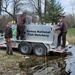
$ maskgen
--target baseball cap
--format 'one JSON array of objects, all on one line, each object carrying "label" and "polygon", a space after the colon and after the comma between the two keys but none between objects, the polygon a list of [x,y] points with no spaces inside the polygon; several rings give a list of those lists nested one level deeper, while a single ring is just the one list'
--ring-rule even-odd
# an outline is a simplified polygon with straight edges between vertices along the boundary
[{"label": "baseball cap", "polygon": [[26,12],[23,12],[23,14],[26,14]]},{"label": "baseball cap", "polygon": [[58,15],[59,20],[60,18],[64,18],[66,17],[62,14]]}]

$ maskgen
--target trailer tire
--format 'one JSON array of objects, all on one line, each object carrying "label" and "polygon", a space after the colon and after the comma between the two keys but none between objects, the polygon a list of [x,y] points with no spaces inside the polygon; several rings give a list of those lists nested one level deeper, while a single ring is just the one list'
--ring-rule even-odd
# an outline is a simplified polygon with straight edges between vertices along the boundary
[{"label": "trailer tire", "polygon": [[32,48],[30,44],[31,43],[23,42],[18,46],[20,47],[18,47],[20,52],[23,54],[29,55],[32,51]]},{"label": "trailer tire", "polygon": [[35,55],[40,56],[45,56],[47,53],[47,48],[42,44],[37,44],[33,47],[33,51]]}]

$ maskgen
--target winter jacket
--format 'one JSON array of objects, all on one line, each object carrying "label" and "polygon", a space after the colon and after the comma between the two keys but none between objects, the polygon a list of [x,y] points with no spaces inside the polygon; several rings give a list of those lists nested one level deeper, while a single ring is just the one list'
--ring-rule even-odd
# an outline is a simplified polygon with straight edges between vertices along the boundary
[{"label": "winter jacket", "polygon": [[63,20],[60,22],[58,22],[59,29],[58,27],[56,30],[60,30],[62,32],[67,32],[67,26],[66,26],[64,21]]},{"label": "winter jacket", "polygon": [[12,38],[12,28],[11,28],[8,26],[7,25],[5,32],[5,38]]},{"label": "winter jacket", "polygon": [[17,25],[24,25],[26,22],[26,15],[23,14],[19,16],[17,20]]}]

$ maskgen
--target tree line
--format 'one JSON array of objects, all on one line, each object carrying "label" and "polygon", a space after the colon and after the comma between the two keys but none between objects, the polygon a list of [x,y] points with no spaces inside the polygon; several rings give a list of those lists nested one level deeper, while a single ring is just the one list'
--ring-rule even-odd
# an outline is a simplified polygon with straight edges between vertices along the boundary
[{"label": "tree line", "polygon": [[[16,21],[17,20],[17,16],[20,12],[24,12],[27,11],[27,13],[29,9],[32,9],[28,12],[30,12],[39,16],[39,22],[41,23],[45,23],[43,22],[48,23],[57,23],[58,17],[60,14],[64,15],[65,14],[63,6],[62,7],[61,3],[55,1],[57,0],[25,0],[27,1],[23,0],[0,0],[0,16],[1,14],[1,13],[5,12],[6,13],[13,19],[11,20],[15,20]],[[66,15],[66,16],[65,20],[66,18],[66,22],[69,26],[70,27],[74,27],[75,26],[74,17],[70,14],[71,15]]]}]

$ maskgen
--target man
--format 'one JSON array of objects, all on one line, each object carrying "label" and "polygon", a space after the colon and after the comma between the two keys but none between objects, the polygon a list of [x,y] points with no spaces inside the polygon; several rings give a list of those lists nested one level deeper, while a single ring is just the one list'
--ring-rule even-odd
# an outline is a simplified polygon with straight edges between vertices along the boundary
[{"label": "man", "polygon": [[5,33],[6,45],[7,45],[6,50],[6,54],[8,54],[12,55],[13,54],[12,51],[11,39],[12,37],[12,27],[11,29],[12,23],[10,22],[8,22],[8,24],[6,28]]},{"label": "man", "polygon": [[24,36],[25,30],[25,25],[24,25],[26,22],[26,13],[25,12],[19,16],[17,20],[17,39],[19,39],[19,36],[21,40],[23,40],[25,35]]},{"label": "man", "polygon": [[60,16],[59,18],[59,22],[57,23],[59,27],[60,28],[55,29],[58,30],[60,30],[60,32],[58,36],[58,46],[61,46],[61,36],[62,38],[62,48],[65,48],[66,42],[66,37],[67,31],[67,27],[64,20],[63,21],[64,16]]}]

